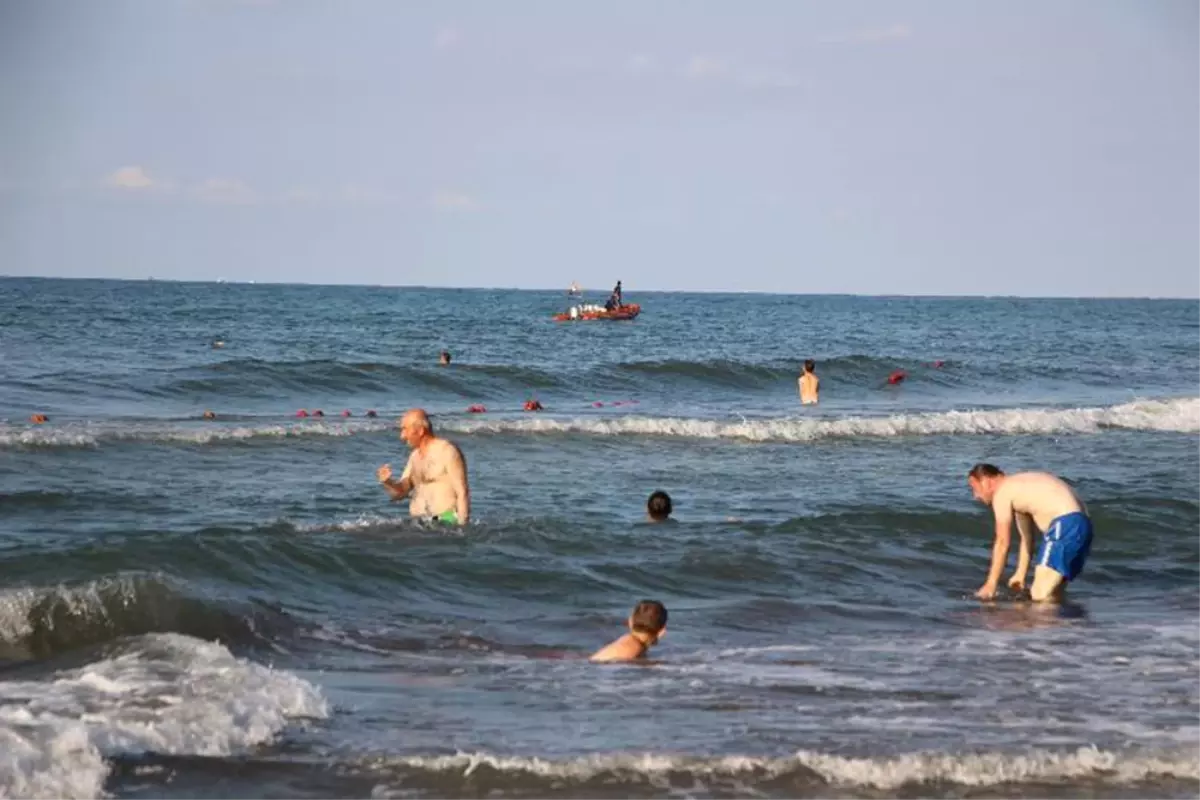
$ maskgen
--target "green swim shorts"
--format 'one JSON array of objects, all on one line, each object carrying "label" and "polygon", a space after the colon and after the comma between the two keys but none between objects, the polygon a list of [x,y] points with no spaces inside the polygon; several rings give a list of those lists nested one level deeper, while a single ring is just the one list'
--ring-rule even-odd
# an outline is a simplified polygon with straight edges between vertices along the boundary
[{"label": "green swim shorts", "polygon": [[456,509],[449,509],[431,518],[431,520],[447,524],[455,525],[459,523],[459,519],[457,515]]}]

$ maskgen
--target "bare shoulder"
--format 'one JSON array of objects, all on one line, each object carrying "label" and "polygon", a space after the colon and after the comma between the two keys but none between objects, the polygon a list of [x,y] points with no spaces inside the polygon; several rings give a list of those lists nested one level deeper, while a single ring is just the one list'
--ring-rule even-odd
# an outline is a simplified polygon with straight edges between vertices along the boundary
[{"label": "bare shoulder", "polygon": [[460,448],[455,444],[449,440],[442,438],[437,438],[436,447],[432,454],[440,464],[447,465],[457,463],[461,463],[465,464],[465,458]]},{"label": "bare shoulder", "polygon": [[441,439],[443,451],[447,456],[459,458],[463,458],[463,454],[458,445],[447,439]]}]

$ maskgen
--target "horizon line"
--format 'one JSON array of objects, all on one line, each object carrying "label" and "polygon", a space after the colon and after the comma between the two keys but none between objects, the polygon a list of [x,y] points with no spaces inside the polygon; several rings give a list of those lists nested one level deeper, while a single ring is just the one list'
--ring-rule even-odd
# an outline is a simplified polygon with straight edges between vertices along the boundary
[{"label": "horizon line", "polygon": [[[59,276],[0,274],[0,280],[28,279],[52,281],[103,281],[129,283],[164,283],[245,286],[251,285],[344,288],[406,289],[464,291],[505,291],[538,293],[551,292],[567,294],[567,288],[533,288],[506,286],[443,286],[420,284],[346,283],[325,283],[296,281],[201,279],[160,277],[150,276],[139,278],[88,276]],[[1171,295],[1096,295],[941,294],[890,292],[876,294],[848,292],[809,292],[721,289],[674,289],[648,288],[635,291],[650,294],[696,294],[729,295],[747,294],[772,296],[943,299],[1017,299],[1040,300],[1190,300],[1200,302],[1200,292],[1195,296]],[[580,287],[581,292],[597,292],[607,294],[610,290]]]}]

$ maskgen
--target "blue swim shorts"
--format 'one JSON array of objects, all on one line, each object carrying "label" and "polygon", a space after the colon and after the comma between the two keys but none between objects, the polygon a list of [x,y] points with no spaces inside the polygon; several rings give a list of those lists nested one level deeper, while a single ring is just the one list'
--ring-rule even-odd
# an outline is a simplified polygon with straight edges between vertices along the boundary
[{"label": "blue swim shorts", "polygon": [[1054,519],[1046,530],[1036,563],[1054,570],[1060,574],[1068,581],[1075,579],[1082,571],[1090,551],[1093,537],[1093,526],[1088,516],[1081,512],[1072,512]]}]

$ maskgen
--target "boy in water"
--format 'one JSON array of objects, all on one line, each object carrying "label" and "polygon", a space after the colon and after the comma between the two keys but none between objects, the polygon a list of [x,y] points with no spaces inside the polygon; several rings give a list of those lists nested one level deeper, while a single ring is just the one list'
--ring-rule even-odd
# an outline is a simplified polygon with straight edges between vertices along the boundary
[{"label": "boy in water", "polygon": [[630,632],[617,639],[592,655],[589,660],[598,663],[632,661],[644,657],[647,651],[665,635],[668,612],[660,602],[652,600],[643,600],[637,604],[627,621]]},{"label": "boy in water", "polygon": [[649,497],[647,503],[647,513],[648,519],[652,522],[660,522],[669,521],[673,508],[671,499],[667,493],[662,491],[655,491]]},{"label": "boy in water", "polygon": [[799,392],[802,404],[815,404],[818,402],[819,380],[815,374],[815,362],[810,359],[805,361],[804,366],[804,371],[798,380]]}]

